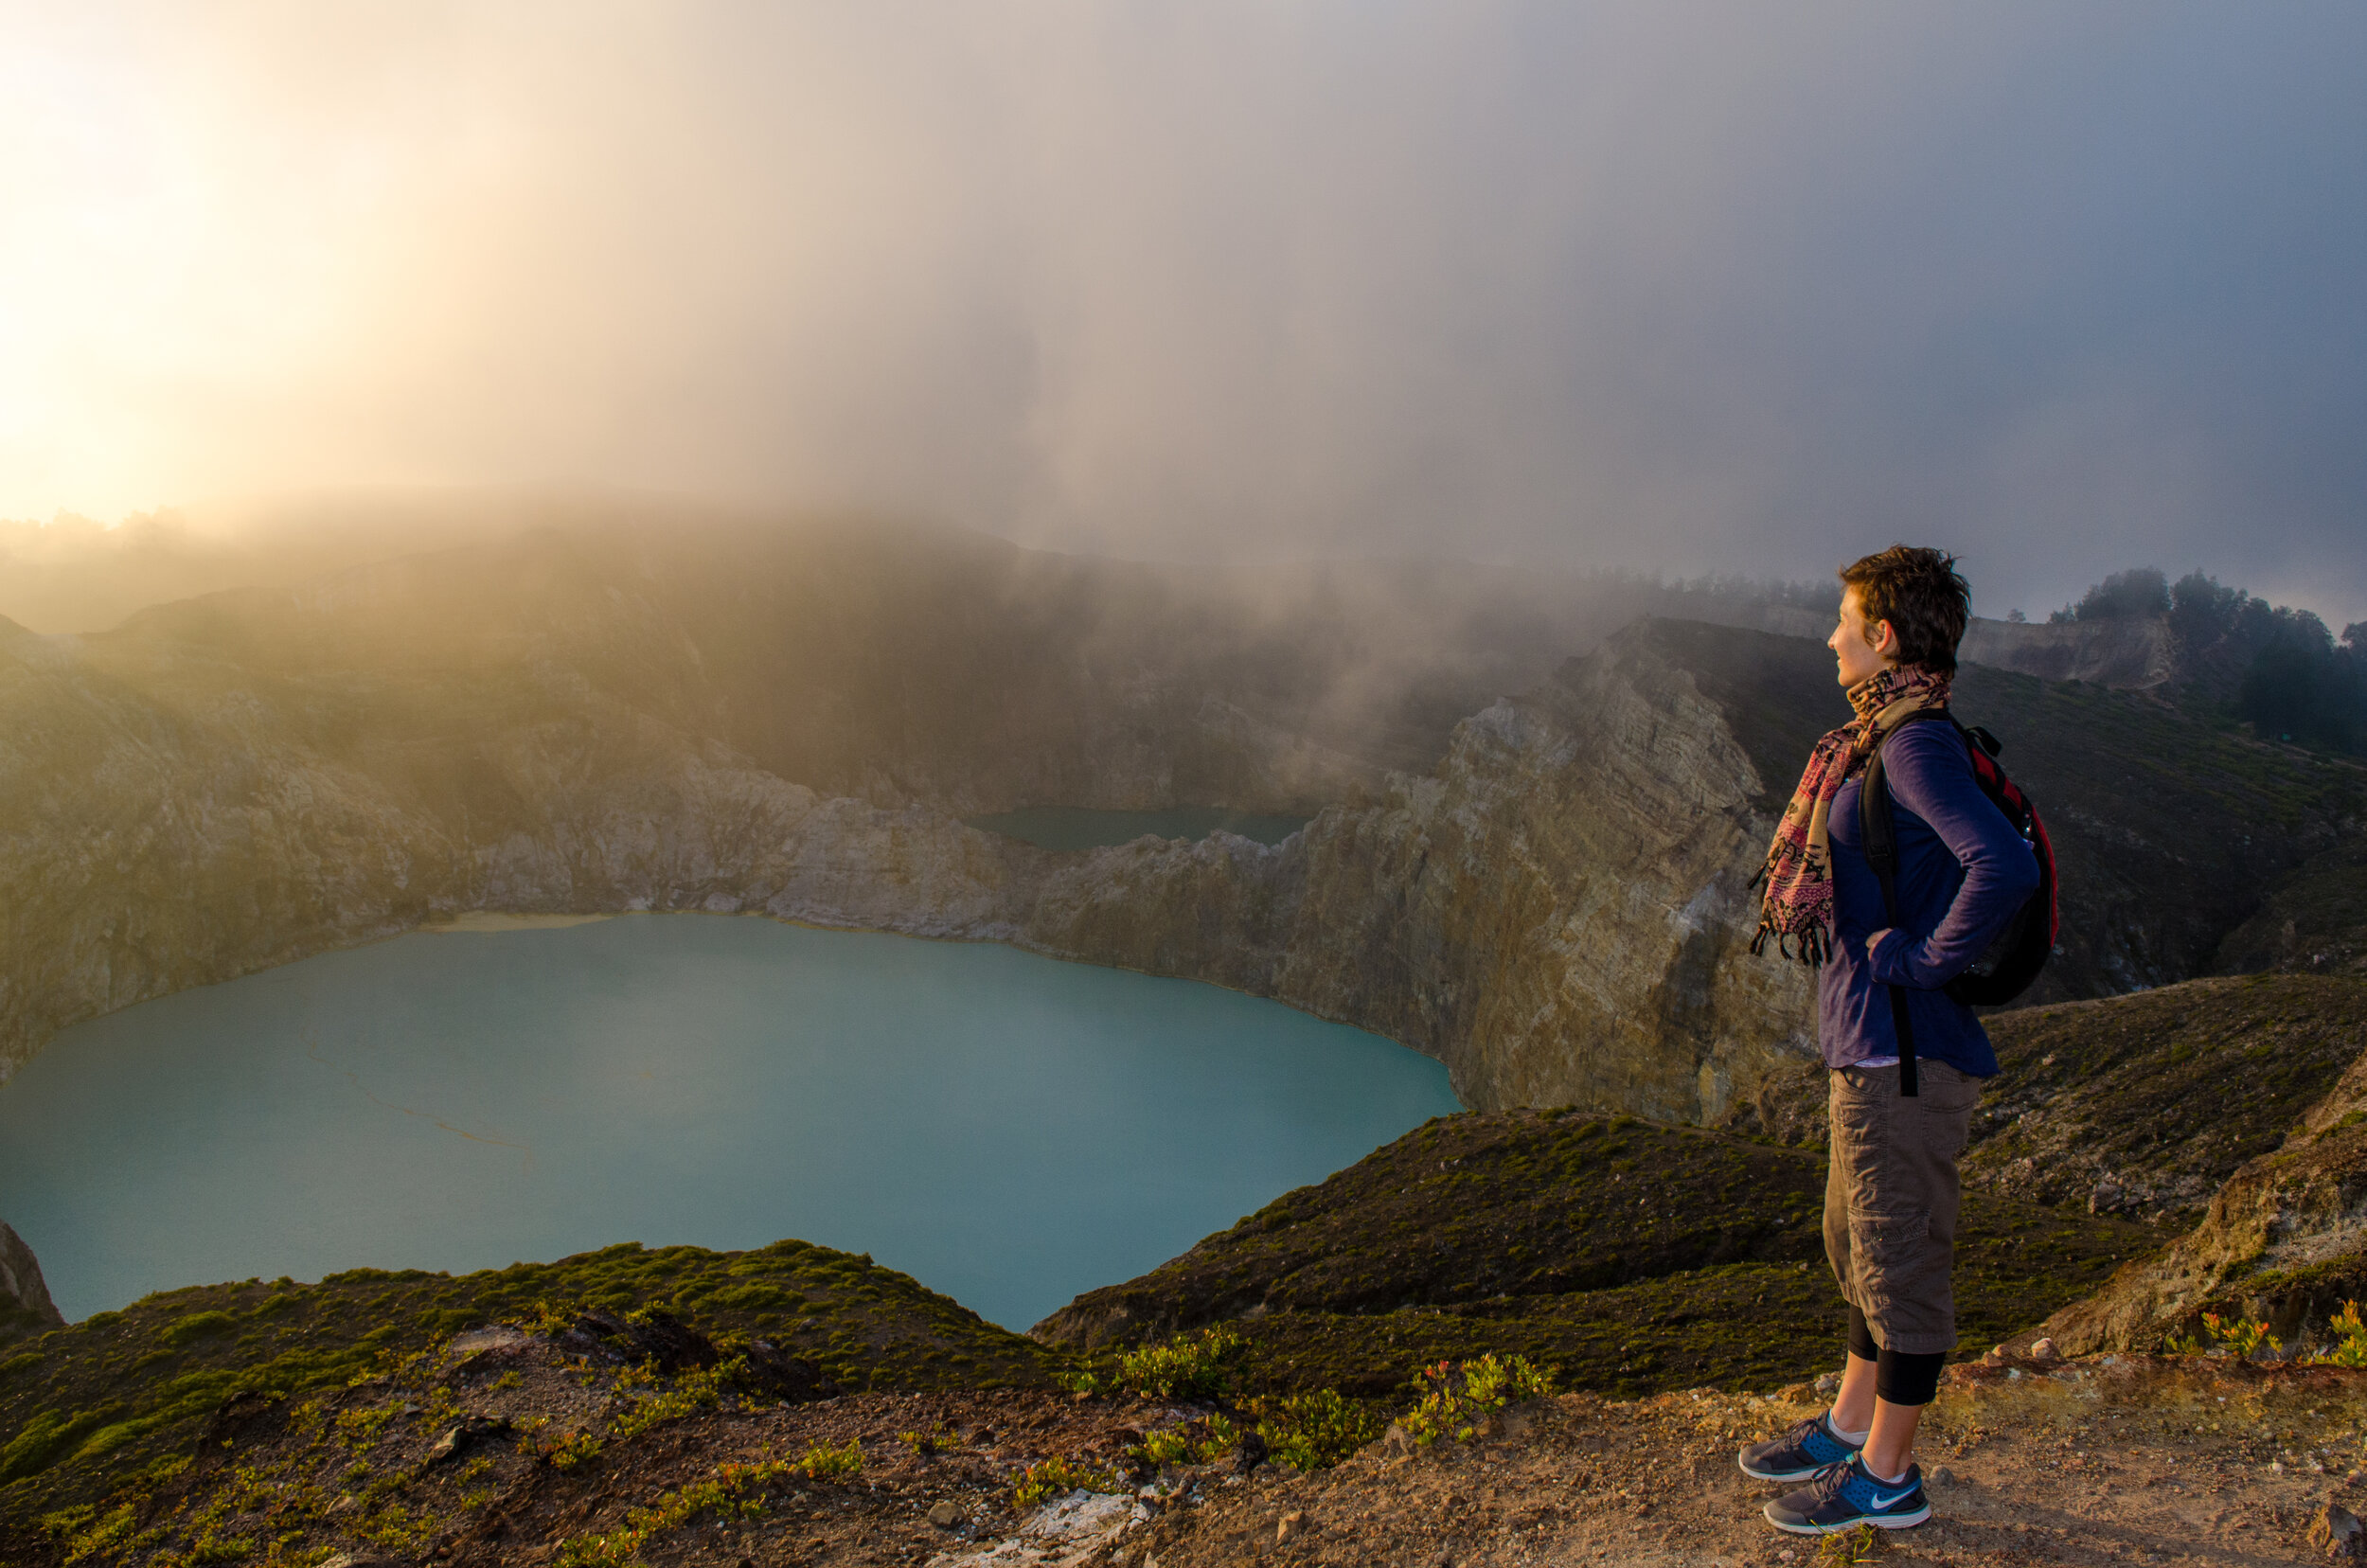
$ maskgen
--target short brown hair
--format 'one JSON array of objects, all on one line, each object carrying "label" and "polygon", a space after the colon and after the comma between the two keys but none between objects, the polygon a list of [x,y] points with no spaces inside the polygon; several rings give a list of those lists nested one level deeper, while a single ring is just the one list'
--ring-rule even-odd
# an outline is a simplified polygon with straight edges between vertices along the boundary
[{"label": "short brown hair", "polygon": [[1859,590],[1861,610],[1869,627],[1888,620],[1897,637],[1899,663],[1919,665],[1941,672],[1953,673],[1956,668],[1956,649],[1968,620],[1969,585],[1955,569],[1955,557],[1934,549],[1896,544],[1842,568],[1838,575],[1843,586]]}]

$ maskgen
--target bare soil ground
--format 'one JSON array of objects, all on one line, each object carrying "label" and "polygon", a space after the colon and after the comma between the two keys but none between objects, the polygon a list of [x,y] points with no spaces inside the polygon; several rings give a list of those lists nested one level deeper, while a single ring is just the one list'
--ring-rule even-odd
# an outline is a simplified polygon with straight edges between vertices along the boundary
[{"label": "bare soil ground", "polygon": [[[2323,1560],[2306,1539],[2309,1523],[2328,1501],[2361,1506],[2356,1475],[2367,1384],[2358,1373],[2313,1369],[2260,1374],[2220,1363],[2123,1359],[2072,1365],[2054,1377],[1966,1366],[1934,1408],[1922,1453],[1935,1511],[1930,1523],[1878,1537],[1872,1555],[1885,1560],[1959,1564],[2249,1564]],[[1260,1476],[1157,1521],[1122,1560],[1145,1568],[1184,1568],[1249,1562],[1472,1567],[1479,1564],[1804,1565],[1853,1560],[1837,1539],[1831,1544],[1778,1535],[1758,1517],[1763,1501],[1782,1490],[1749,1481],[1735,1466],[1735,1448],[1821,1406],[1805,1385],[1772,1398],[1680,1393],[1625,1404],[1573,1395],[1510,1416],[1491,1437],[1406,1453],[1383,1444],[1317,1476]]]}]

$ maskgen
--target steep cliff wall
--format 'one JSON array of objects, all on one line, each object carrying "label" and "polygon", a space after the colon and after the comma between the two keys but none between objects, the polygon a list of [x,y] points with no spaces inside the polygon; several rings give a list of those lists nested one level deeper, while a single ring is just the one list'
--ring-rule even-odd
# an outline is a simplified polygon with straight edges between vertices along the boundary
[{"label": "steep cliff wall", "polygon": [[1380,801],[1327,810],[1299,837],[1269,852],[1230,840],[1157,852],[1108,853],[1048,882],[1026,925],[1029,944],[1082,958],[1219,978],[1391,1036],[1447,1061],[1460,1096],[1475,1106],[1576,1103],[1618,1106],[1678,1121],[1714,1114],[1784,1053],[1806,1048],[1807,988],[1804,971],[1747,955],[1753,906],[1744,887],[1772,825],[1754,805],[1764,790],[1713,705],[1647,637],[1623,636],[1529,697],[1497,704],[1465,722],[1435,776],[1397,779]]}]

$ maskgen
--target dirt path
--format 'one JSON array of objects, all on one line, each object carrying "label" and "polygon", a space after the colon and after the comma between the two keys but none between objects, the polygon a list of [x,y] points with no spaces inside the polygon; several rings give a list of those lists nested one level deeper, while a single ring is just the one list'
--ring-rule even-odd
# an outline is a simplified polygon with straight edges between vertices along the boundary
[{"label": "dirt path", "polygon": [[[2328,1500],[2364,1506],[2355,1477],[2367,1389],[2359,1374],[2319,1369],[2261,1375],[2219,1364],[2122,1360],[2072,1366],[2054,1377],[1967,1369],[1935,1407],[1924,1456],[1935,1511],[1928,1525],[1880,1537],[1878,1559],[1956,1564],[2277,1563],[2323,1559],[2305,1541],[2309,1522]],[[1734,1449],[1819,1407],[1805,1386],[1774,1399],[1693,1393],[1616,1405],[1578,1395],[1546,1402],[1470,1444],[1409,1452],[1378,1447],[1322,1475],[1215,1485],[1201,1506],[1171,1510],[1109,1560],[1134,1568],[1190,1568],[1254,1561],[1467,1568],[1478,1564],[1775,1565],[1840,1560],[1834,1548],[1776,1534],[1757,1515],[1773,1492],[1738,1473]]]}]

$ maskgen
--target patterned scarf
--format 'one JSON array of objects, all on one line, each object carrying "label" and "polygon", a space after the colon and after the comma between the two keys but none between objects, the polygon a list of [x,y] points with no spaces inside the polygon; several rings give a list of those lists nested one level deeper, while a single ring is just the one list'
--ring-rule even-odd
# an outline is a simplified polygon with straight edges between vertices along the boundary
[{"label": "patterned scarf", "polygon": [[1766,883],[1761,918],[1751,949],[1758,954],[1772,935],[1783,956],[1815,967],[1829,957],[1834,912],[1827,816],[1832,802],[1849,777],[1861,771],[1878,743],[1912,712],[1947,706],[1952,676],[1913,665],[1889,667],[1846,691],[1857,719],[1825,734],[1818,742],[1780,822],[1765,862],[1752,884]]}]

